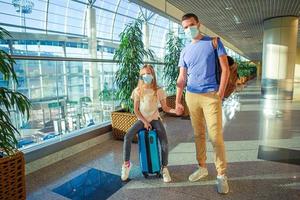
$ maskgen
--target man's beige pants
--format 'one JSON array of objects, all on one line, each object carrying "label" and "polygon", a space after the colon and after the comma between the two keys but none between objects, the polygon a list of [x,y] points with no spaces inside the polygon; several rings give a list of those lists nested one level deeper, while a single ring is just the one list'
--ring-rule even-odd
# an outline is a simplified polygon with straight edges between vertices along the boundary
[{"label": "man's beige pants", "polygon": [[215,92],[198,94],[194,93],[186,92],[186,99],[187,105],[189,109],[191,120],[194,131],[194,136],[196,148],[196,154],[197,160],[200,166],[204,166],[206,161],[206,135],[205,122],[206,122],[209,138],[213,146],[215,155],[214,158],[216,169],[219,175],[225,174],[226,168],[227,167],[224,142],[223,138],[222,121],[222,102],[219,96]]}]

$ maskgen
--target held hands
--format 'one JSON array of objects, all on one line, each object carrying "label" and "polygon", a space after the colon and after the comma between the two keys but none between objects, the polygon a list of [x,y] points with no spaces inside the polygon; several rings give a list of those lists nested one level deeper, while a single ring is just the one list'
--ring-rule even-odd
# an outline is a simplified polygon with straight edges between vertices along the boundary
[{"label": "held hands", "polygon": [[175,109],[171,109],[170,108],[169,113],[173,114],[177,114]]},{"label": "held hands", "polygon": [[184,113],[184,106],[181,104],[180,103],[176,103],[176,108],[175,109],[176,115],[180,116],[181,115]]}]

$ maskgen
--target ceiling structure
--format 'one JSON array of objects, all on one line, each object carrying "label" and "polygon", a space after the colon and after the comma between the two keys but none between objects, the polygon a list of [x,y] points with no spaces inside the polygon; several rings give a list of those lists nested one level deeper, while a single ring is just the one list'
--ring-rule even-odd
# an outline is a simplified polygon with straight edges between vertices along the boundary
[{"label": "ceiling structure", "polygon": [[[87,13],[88,5],[93,5],[96,11],[96,33],[99,45],[104,46],[109,53],[107,59],[112,59],[110,54],[112,50],[118,47],[120,38],[120,34],[124,29],[127,24],[136,20],[141,15],[147,18],[149,27],[149,41],[150,49],[154,51],[155,55],[158,60],[163,60],[165,41],[161,37],[166,35],[170,27],[177,26],[177,22],[170,21],[168,16],[162,16],[144,8],[141,8],[138,4],[132,3],[127,0],[22,0],[0,0],[0,25],[11,33],[16,43],[29,43],[34,49],[35,41],[49,41],[47,45],[57,46],[62,41],[79,45],[87,43],[88,26]],[[57,51],[64,55],[59,46],[59,50],[52,50],[55,52],[49,52],[52,48],[44,49],[49,53],[58,53]],[[75,56],[67,51],[66,56]],[[83,47],[82,52],[86,52]],[[82,53],[83,57],[87,54]]]},{"label": "ceiling structure", "polygon": [[[263,21],[268,18],[280,16],[300,16],[300,0],[183,0],[166,0],[171,4],[186,13],[190,12],[194,13],[198,16],[201,23],[214,32],[241,50],[248,57],[252,60],[262,60],[263,36]],[[298,47],[300,47],[300,23],[298,29]]]}]

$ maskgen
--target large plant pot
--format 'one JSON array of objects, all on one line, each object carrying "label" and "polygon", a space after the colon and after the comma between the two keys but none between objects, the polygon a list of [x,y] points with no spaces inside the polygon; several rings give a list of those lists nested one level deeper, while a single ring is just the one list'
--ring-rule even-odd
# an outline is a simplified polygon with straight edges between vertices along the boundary
[{"label": "large plant pot", "polygon": [[25,200],[26,198],[25,176],[25,164],[24,155],[22,152],[18,151],[17,153],[11,156],[7,157],[0,158],[0,200]]},{"label": "large plant pot", "polygon": [[241,77],[241,81],[243,85],[244,84],[247,82],[247,77]]},{"label": "large plant pot", "polygon": [[237,81],[238,86],[239,85],[242,85],[243,83],[240,77]]},{"label": "large plant pot", "polygon": [[[111,113],[112,127],[112,132],[114,139],[123,140],[125,135],[130,127],[137,121],[137,117],[133,114],[127,112],[119,111],[115,111]],[[137,142],[137,136],[135,136],[133,140],[135,142]]]},{"label": "large plant pot", "polygon": [[[166,102],[167,106],[168,106],[175,109],[176,103],[176,96],[174,95],[170,96],[169,95],[166,99]],[[182,116],[185,117],[189,116],[189,112],[188,107],[185,101],[185,98],[182,98],[182,103],[184,107],[184,112]]]}]

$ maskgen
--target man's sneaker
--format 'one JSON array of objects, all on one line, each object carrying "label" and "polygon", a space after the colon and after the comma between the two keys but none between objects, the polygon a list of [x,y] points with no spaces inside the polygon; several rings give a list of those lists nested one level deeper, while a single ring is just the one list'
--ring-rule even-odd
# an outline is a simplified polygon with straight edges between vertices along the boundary
[{"label": "man's sneaker", "polygon": [[131,167],[132,164],[130,162],[129,165],[127,165],[123,164],[122,166],[121,175],[121,179],[122,181],[126,181],[128,179],[129,175],[129,174]]},{"label": "man's sneaker", "polygon": [[167,167],[164,167],[162,171],[163,177],[163,181],[166,183],[171,182],[171,179],[169,171],[168,171]]},{"label": "man's sneaker", "polygon": [[198,169],[193,173],[189,176],[189,181],[194,182],[200,180],[202,178],[206,177],[208,175],[208,171],[207,168],[198,167],[200,168]]},{"label": "man's sneaker", "polygon": [[217,183],[217,189],[218,193],[223,194],[227,194],[229,191],[229,186],[227,181],[227,177],[224,175],[220,176],[217,176],[216,185]]}]

